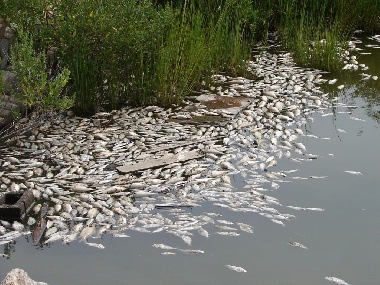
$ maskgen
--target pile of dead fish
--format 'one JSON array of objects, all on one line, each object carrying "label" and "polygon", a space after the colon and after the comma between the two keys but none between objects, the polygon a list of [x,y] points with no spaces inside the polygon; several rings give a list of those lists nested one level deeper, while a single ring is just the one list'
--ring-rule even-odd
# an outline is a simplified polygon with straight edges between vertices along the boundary
[{"label": "pile of dead fish", "polygon": [[[57,241],[68,243],[79,239],[90,246],[105,248],[91,239],[107,234],[117,237],[128,237],[128,231],[152,233],[164,232],[177,236],[190,247],[194,233],[208,238],[211,233],[226,236],[236,236],[253,233],[253,226],[223,219],[218,209],[249,213],[260,215],[281,226],[294,216],[280,211],[287,208],[267,193],[279,187],[281,183],[297,179],[295,170],[277,172],[272,170],[279,159],[286,158],[299,162],[315,159],[315,155],[309,154],[299,138],[304,135],[303,126],[311,121],[313,112],[322,113],[332,105],[328,95],[321,90],[320,85],[326,82],[321,71],[296,67],[289,53],[277,54],[261,52],[250,62],[249,69],[257,79],[235,78],[222,75],[214,76],[214,84],[201,92],[205,94],[216,94],[220,96],[249,98],[250,103],[236,113],[230,113],[225,109],[209,110],[201,103],[186,102],[187,106],[173,110],[152,106],[141,108],[126,108],[108,113],[99,113],[89,119],[72,116],[60,116],[54,121],[46,121],[42,126],[20,136],[17,148],[3,149],[0,158],[0,189],[4,192],[31,189],[36,197],[36,203],[24,223],[0,221],[0,243],[5,244],[20,236],[28,234],[45,219],[40,245]],[[151,161],[168,155],[176,155],[179,161],[162,166],[129,173],[118,171],[119,166]],[[173,118],[185,118],[189,120],[204,114],[229,118],[226,122],[215,124],[187,124],[175,122]],[[206,202],[213,205],[214,211],[196,215],[189,212],[192,207],[200,207]],[[179,158],[195,150],[201,157],[184,161]],[[159,244],[153,246],[165,250],[164,254],[175,254],[174,247]],[[320,211],[324,209],[289,206],[295,209]],[[203,253],[199,250],[189,249],[181,251],[187,253]],[[41,215],[41,208],[47,211]]]}]

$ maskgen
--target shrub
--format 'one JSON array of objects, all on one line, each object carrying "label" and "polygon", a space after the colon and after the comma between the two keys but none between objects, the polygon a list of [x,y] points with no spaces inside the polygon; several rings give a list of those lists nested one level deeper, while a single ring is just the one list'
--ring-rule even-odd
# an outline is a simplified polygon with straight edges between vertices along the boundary
[{"label": "shrub", "polygon": [[18,84],[21,89],[21,100],[26,108],[36,107],[38,109],[67,109],[73,106],[74,99],[62,94],[63,91],[69,79],[70,72],[68,69],[64,69],[49,81],[46,69],[46,58],[45,53],[35,53],[32,41],[29,34],[20,29],[18,31],[18,41],[12,49],[12,64],[15,72],[18,78]]}]

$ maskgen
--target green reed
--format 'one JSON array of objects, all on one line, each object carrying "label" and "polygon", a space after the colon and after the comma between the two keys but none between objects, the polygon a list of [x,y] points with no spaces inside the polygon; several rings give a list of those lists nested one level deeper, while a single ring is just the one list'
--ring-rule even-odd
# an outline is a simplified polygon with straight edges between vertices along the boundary
[{"label": "green reed", "polygon": [[40,52],[45,51],[52,46],[58,48],[60,67],[70,69],[70,78],[68,91],[76,95],[75,110],[84,113],[90,113],[100,108],[113,109],[126,104],[133,105],[156,104],[166,106],[180,103],[198,84],[202,79],[206,80],[215,72],[225,72],[235,75],[244,75],[253,43],[261,40],[266,41],[269,33],[276,32],[284,47],[292,52],[298,64],[329,70],[337,69],[342,65],[340,53],[345,49],[345,44],[355,29],[380,30],[380,5],[378,0],[236,0],[143,0],[139,1],[127,0],[81,0],[32,0],[27,2],[19,0],[3,0],[0,5],[0,15],[8,15],[9,19],[32,35],[35,49]]}]

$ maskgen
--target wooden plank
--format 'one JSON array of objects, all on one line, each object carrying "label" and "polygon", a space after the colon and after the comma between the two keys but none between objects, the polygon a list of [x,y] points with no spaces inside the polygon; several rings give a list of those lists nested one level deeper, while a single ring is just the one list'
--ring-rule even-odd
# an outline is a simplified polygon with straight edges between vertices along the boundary
[{"label": "wooden plank", "polygon": [[203,156],[204,155],[197,151],[191,151],[187,152],[178,154],[171,154],[164,156],[160,158],[152,159],[142,162],[130,165],[126,165],[118,167],[117,166],[117,170],[124,173],[128,173],[138,171],[144,170],[152,168],[159,167],[167,165],[178,162],[182,162],[193,159],[199,158]]}]

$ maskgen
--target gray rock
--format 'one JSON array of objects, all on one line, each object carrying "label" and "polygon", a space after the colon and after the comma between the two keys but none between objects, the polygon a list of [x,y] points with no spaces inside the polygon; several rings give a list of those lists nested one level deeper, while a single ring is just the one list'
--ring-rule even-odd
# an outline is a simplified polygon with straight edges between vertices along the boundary
[{"label": "gray rock", "polygon": [[12,90],[15,90],[17,87],[17,82],[18,82],[16,74],[12,72],[8,71],[0,71],[0,72],[3,75],[2,80],[5,85],[5,92],[8,93]]},{"label": "gray rock", "polygon": [[14,32],[8,25],[5,29],[4,38],[8,39],[9,40],[11,45],[13,45],[15,41],[16,37]]},{"label": "gray rock", "polygon": [[1,62],[0,69],[5,70],[8,64],[9,58],[10,60],[9,53],[9,39],[4,38],[0,40],[0,52]]},{"label": "gray rock", "polygon": [[1,285],[47,285],[47,283],[39,282],[32,280],[27,273],[27,272],[19,268],[16,268],[11,270],[0,284]]}]

